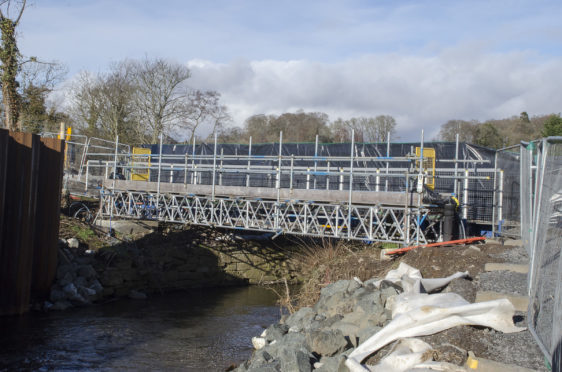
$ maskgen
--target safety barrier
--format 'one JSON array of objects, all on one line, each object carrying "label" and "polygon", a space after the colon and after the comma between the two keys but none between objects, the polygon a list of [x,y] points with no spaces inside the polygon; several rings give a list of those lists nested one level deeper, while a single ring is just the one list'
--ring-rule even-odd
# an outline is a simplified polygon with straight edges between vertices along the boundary
[{"label": "safety barrier", "polygon": [[[539,142],[534,150],[533,145],[525,148],[526,153],[523,162],[522,175],[531,181],[522,184],[522,196],[527,196],[528,200],[522,201],[525,207],[521,220],[523,225],[532,220],[531,228],[522,230],[522,236],[530,255],[529,287],[530,301],[527,320],[530,328],[544,354],[551,361],[557,360],[558,366],[562,357],[561,345],[562,339],[562,261],[561,257],[562,251],[562,137],[550,137]],[[534,172],[536,180],[534,198],[532,180]],[[536,171],[532,166],[536,160]],[[530,201],[534,199],[534,207]]]},{"label": "safety barrier", "polygon": [[64,142],[58,139],[44,138],[28,133],[10,132],[0,128],[0,315],[24,313],[28,308],[31,292],[44,296],[48,295],[52,281],[55,277],[57,264],[60,203],[60,198],[64,156]]}]

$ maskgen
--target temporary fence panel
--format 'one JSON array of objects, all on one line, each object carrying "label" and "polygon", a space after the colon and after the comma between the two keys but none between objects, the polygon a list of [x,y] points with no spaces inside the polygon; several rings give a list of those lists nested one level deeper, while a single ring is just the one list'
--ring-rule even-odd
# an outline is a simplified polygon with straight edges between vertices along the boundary
[{"label": "temporary fence panel", "polygon": [[533,241],[534,231],[533,221],[535,200],[536,174],[536,169],[537,151],[535,142],[528,143],[522,143],[520,151],[521,153],[521,173],[520,205],[521,227],[521,236],[522,242],[526,249],[528,254],[531,255],[533,251],[531,246]]},{"label": "temporary fence panel", "polygon": [[531,330],[543,352],[552,361],[557,359],[558,367],[562,356],[561,344],[562,340],[562,261],[561,257],[562,251],[562,137],[552,137],[542,141],[539,148],[542,155],[537,164],[539,173],[534,223],[534,228],[536,232],[533,236],[534,242],[531,246],[533,250],[531,257],[530,284],[530,298],[529,311],[527,319]]},{"label": "temporary fence panel", "polygon": [[521,238],[520,195],[520,179],[521,175],[520,164],[520,145],[517,145],[498,150],[496,154],[495,164],[496,172],[494,205],[495,203],[494,230],[498,235],[516,238]]}]

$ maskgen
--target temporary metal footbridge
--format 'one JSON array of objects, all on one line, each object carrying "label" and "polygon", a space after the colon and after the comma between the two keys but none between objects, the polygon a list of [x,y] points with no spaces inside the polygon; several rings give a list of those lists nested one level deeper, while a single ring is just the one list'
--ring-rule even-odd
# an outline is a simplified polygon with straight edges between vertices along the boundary
[{"label": "temporary metal footbridge", "polygon": [[[383,156],[370,156],[360,152],[355,141],[347,144],[347,154],[331,156],[319,155],[317,138],[313,154],[288,153],[281,133],[276,153],[269,155],[252,153],[251,139],[246,153],[225,153],[225,147],[215,141],[211,152],[197,154],[193,143],[193,151],[180,154],[163,153],[161,140],[156,152],[146,148],[131,148],[117,141],[97,147],[89,142],[82,152],[78,174],[68,178],[81,180],[91,192],[95,185],[99,186],[100,216],[107,219],[138,219],[268,232],[275,236],[285,234],[408,244],[423,244],[443,239],[443,201],[456,196],[461,217],[466,219],[470,211],[469,204],[479,198],[487,198],[490,209],[483,213],[501,217],[501,194],[497,197],[499,171],[485,159],[460,160],[457,152],[454,159],[436,159],[434,149],[424,145],[423,132],[421,142],[408,153],[400,156],[390,156],[390,140]],[[469,185],[473,182],[488,185],[485,193],[468,195]],[[444,169],[436,168],[436,162],[447,165]],[[444,187],[448,190],[436,192]]]}]

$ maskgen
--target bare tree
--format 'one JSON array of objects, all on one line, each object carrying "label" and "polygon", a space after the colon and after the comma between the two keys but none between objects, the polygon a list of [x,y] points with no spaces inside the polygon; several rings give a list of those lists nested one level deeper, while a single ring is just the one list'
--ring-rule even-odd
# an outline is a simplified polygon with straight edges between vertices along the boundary
[{"label": "bare tree", "polygon": [[186,66],[161,59],[151,60],[147,58],[140,61],[129,62],[134,68],[135,88],[135,103],[139,116],[139,120],[143,123],[147,140],[152,143],[156,143],[160,134],[169,135],[172,131],[186,116],[190,109],[188,102],[190,93],[185,83],[191,75],[189,70]]},{"label": "bare tree", "polygon": [[474,120],[470,121],[460,120],[450,120],[441,126],[440,131],[438,135],[438,139],[445,141],[456,141],[456,135],[459,134],[459,140],[462,142],[466,142],[473,143],[475,139],[475,132],[480,123]]},{"label": "bare tree", "polygon": [[189,142],[193,141],[196,131],[204,124],[208,124],[213,126],[213,132],[222,126],[226,122],[230,120],[230,117],[225,106],[220,105],[220,93],[213,91],[208,91],[194,90],[189,92],[187,99],[184,103],[184,111],[181,118],[176,127],[176,134],[181,137],[183,132],[187,131],[189,134]]},{"label": "bare tree", "polygon": [[140,61],[132,60],[125,60],[112,65],[109,72],[94,76],[88,73],[82,73],[75,83],[72,90],[72,115],[81,126],[84,133],[93,136],[113,139],[117,135],[130,143],[156,143],[161,134],[171,139],[193,139],[197,129],[204,125],[210,125],[213,131],[218,131],[230,118],[226,107],[220,104],[220,94],[213,91],[192,90],[186,85],[190,75],[189,69],[183,65],[160,59],[145,59]]},{"label": "bare tree", "polygon": [[396,127],[396,121],[392,116],[386,115],[380,115],[376,117],[356,117],[345,120],[340,118],[331,123],[331,127],[332,135],[337,142],[347,142],[351,140],[352,129],[355,133],[355,141],[362,142],[385,142],[390,131],[391,136],[395,133]]},{"label": "bare tree", "polygon": [[73,103],[71,111],[74,118],[85,134],[110,139],[114,139],[118,134],[123,141],[135,143],[139,142],[138,127],[138,118],[135,110],[134,99],[135,87],[132,82],[132,69],[130,64],[121,62],[113,65],[110,72],[94,77],[87,73],[82,73],[72,89],[72,99]]}]

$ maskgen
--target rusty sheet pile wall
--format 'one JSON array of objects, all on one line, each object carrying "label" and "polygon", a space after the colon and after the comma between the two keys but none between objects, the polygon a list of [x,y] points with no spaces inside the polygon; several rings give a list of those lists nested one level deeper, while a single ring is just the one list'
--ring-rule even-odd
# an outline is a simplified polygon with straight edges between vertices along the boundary
[{"label": "rusty sheet pile wall", "polygon": [[27,311],[32,294],[42,296],[47,294],[56,273],[60,204],[64,156],[64,141],[52,138],[44,138],[28,133],[16,133],[0,129],[0,315],[19,314]]}]

